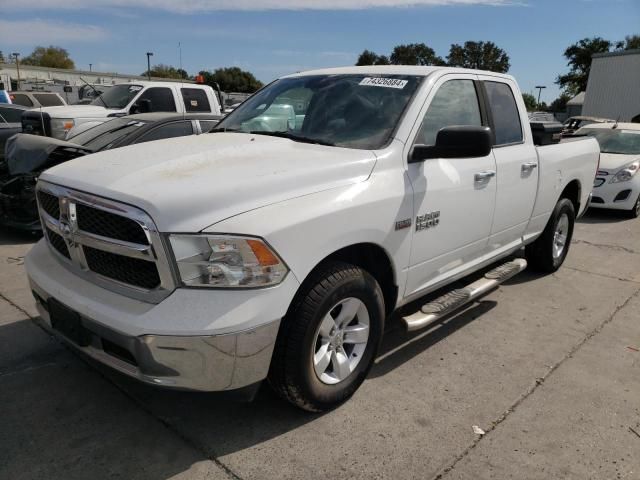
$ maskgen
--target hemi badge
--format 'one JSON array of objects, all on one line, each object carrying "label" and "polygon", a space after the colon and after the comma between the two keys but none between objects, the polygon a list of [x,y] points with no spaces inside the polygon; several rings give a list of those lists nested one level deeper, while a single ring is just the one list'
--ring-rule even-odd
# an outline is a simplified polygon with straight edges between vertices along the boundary
[{"label": "hemi badge", "polygon": [[406,219],[404,219],[396,222],[395,225],[395,231],[411,227],[411,223],[412,223],[410,218]]}]

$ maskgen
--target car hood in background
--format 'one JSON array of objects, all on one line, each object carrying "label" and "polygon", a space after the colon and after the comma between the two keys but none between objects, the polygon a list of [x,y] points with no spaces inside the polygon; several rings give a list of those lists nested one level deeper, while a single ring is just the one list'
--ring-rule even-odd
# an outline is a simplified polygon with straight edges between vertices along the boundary
[{"label": "car hood in background", "polygon": [[64,147],[71,148],[77,151],[90,152],[91,150],[80,145],[65,141],[53,138],[27,134],[16,134],[8,139],[5,146],[7,167],[10,175],[16,175],[36,171],[45,167],[48,161],[50,154],[59,147]]},{"label": "car hood in background", "polygon": [[631,163],[636,160],[640,159],[640,155],[625,155],[621,154],[601,153],[600,158],[600,163],[599,168],[605,170],[609,171],[614,172]]},{"label": "car hood in background", "polygon": [[31,111],[37,112],[41,111],[49,114],[51,118],[102,118],[106,117],[111,113],[117,112],[119,110],[113,110],[107,109],[101,106],[91,105],[69,105],[65,106],[60,106],[36,108]]},{"label": "car hood in background", "polygon": [[93,154],[63,164],[46,171],[40,178],[53,183],[124,202],[143,209],[152,217],[161,232],[196,232],[224,219],[254,209],[296,197],[367,180],[377,159],[372,151],[322,146],[295,142],[289,139],[238,133],[213,133],[198,136],[162,140]]}]

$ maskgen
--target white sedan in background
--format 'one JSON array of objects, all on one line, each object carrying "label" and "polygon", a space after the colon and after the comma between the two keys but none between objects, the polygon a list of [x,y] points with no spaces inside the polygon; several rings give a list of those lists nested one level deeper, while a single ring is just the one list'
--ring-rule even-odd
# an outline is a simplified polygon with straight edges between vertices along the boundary
[{"label": "white sedan in background", "polygon": [[612,123],[591,124],[578,130],[576,135],[587,135],[595,137],[599,141],[601,152],[600,163],[594,183],[590,207],[622,210],[627,211],[630,216],[634,218],[640,216],[640,176],[638,172],[640,168],[640,124],[634,123]]}]

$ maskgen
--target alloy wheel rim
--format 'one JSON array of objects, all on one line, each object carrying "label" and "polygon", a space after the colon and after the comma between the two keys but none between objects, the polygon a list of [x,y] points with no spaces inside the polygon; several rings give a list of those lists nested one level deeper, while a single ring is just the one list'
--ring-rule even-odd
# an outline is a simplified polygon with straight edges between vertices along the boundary
[{"label": "alloy wheel rim", "polygon": [[560,258],[565,250],[568,237],[569,225],[569,219],[567,214],[562,214],[558,220],[554,234],[553,243],[553,258],[556,259]]},{"label": "alloy wheel rim", "polygon": [[350,297],[342,300],[332,307],[321,321],[315,335],[312,361],[315,373],[319,380],[324,384],[333,385],[343,381],[350,376],[360,362],[368,344],[370,329],[370,319],[367,307],[359,298]]}]

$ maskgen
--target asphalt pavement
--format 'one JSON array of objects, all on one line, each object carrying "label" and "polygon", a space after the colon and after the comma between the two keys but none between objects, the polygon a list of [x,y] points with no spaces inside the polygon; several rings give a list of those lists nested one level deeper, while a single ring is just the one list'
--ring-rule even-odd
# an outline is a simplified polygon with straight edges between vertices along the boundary
[{"label": "asphalt pavement", "polygon": [[93,363],[66,348],[39,325],[22,261],[35,239],[7,231],[0,234],[0,479],[348,479],[640,479],[640,220],[629,220],[614,212],[594,212],[579,220],[566,264],[554,275],[542,276],[526,271],[469,307],[429,330],[407,334],[394,319],[389,323],[383,346],[370,376],[349,403],[322,415],[297,411],[263,387],[253,403],[240,403],[219,395],[164,391],[140,384]]}]

